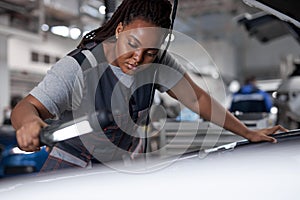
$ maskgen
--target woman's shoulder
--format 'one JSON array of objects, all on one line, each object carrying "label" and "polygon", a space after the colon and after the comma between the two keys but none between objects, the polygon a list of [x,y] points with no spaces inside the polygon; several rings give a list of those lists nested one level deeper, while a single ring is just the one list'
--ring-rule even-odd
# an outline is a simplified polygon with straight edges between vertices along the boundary
[{"label": "woman's shoulder", "polygon": [[89,44],[88,48],[79,48],[75,49],[69,53],[68,52],[67,56],[71,57],[77,61],[77,62],[84,70],[90,68],[94,67],[101,63],[105,63],[108,61],[107,60],[104,53],[103,45],[101,44],[94,43],[90,45]]},{"label": "woman's shoulder", "polygon": [[185,74],[186,71],[182,64],[176,59],[176,55],[174,55],[168,52],[166,52],[164,56],[161,53],[157,58],[156,63],[161,64],[159,65],[165,66],[165,68],[173,69],[172,71],[174,70],[180,73],[181,74]]}]

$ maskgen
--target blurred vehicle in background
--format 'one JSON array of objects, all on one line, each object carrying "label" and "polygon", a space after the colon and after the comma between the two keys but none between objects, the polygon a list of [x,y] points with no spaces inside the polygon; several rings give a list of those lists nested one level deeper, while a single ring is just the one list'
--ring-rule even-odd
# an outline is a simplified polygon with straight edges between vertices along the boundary
[{"label": "blurred vehicle in background", "polygon": [[[300,22],[299,24],[300,16],[299,11],[300,7],[300,3],[296,1],[286,0],[287,1],[273,0],[245,0],[243,1],[249,5],[262,9],[265,12],[261,12],[251,15],[247,13],[243,16],[239,18],[238,23],[244,25],[250,36],[254,37],[262,43],[266,43],[286,35],[290,35],[300,44]],[[290,75],[282,74],[283,78],[278,88],[274,93],[274,105],[277,107],[278,111],[276,123],[290,129],[300,128],[300,90],[299,86],[300,82],[300,67],[299,69],[300,62],[295,59],[293,72]]]},{"label": "blurred vehicle in background", "polygon": [[269,113],[271,110],[273,103],[271,99],[271,97],[267,92],[260,89],[257,85],[256,77],[254,76],[250,76],[245,79],[245,83],[244,84],[240,89],[240,90],[233,95],[230,110],[232,112],[254,113],[261,112]]},{"label": "blurred vehicle in background", "polygon": [[293,129],[300,128],[300,60],[295,60],[294,64],[295,68],[292,74],[287,77],[287,78],[283,80],[277,91],[276,96],[275,103],[278,108],[278,120],[277,122],[290,129]]},{"label": "blurred vehicle in background", "polygon": [[25,152],[20,150],[17,146],[15,131],[10,125],[4,125],[0,127],[0,178],[17,175],[38,172],[41,168],[43,164],[48,156],[48,153],[44,146],[39,152]]}]

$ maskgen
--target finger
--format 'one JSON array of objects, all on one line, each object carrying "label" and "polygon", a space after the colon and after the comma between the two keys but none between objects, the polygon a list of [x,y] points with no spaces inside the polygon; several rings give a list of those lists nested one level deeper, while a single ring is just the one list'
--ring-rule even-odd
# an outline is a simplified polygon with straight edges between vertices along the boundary
[{"label": "finger", "polygon": [[270,128],[264,129],[262,133],[267,136],[273,135],[276,131],[275,127]]},{"label": "finger", "polygon": [[278,128],[275,130],[277,131],[288,132],[289,130],[285,128],[280,125],[278,125],[274,127]]},{"label": "finger", "polygon": [[30,145],[27,149],[28,152],[33,152],[40,151],[40,147],[37,147],[33,145]]},{"label": "finger", "polygon": [[21,133],[20,132],[21,144],[20,142],[20,147],[21,149],[26,151],[26,149],[30,146],[30,142],[25,134]]},{"label": "finger", "polygon": [[23,145],[23,138],[20,134],[19,131],[16,131],[16,133],[17,145],[21,148]]},{"label": "finger", "polygon": [[39,146],[40,142],[38,138],[36,139],[35,139],[31,142],[33,142],[32,147],[33,150],[35,151],[39,151],[40,149],[40,144]]},{"label": "finger", "polygon": [[37,148],[32,139],[27,137],[25,134],[22,134],[22,139],[23,141],[20,147],[23,150],[29,152],[35,151]]},{"label": "finger", "polygon": [[24,146],[19,146],[19,147],[22,151],[31,152],[32,152],[32,150],[31,146],[26,146],[22,145]]},{"label": "finger", "polygon": [[27,142],[23,145],[27,145],[25,146],[26,150],[27,151],[36,151],[40,150],[39,143],[39,138],[37,137],[26,137]]},{"label": "finger", "polygon": [[271,128],[270,129],[271,134],[273,134],[279,131],[284,132],[286,132],[290,130],[286,129],[280,125],[277,125]]},{"label": "finger", "polygon": [[267,131],[266,134],[267,135],[272,135],[277,132],[279,131],[283,132],[287,132],[288,130],[284,128],[280,125],[275,125],[277,126],[274,126],[265,130]]},{"label": "finger", "polygon": [[277,141],[274,137],[266,136],[265,138],[265,142],[266,141],[273,143],[277,143]]},{"label": "finger", "polygon": [[48,126],[50,125],[48,124],[43,121],[41,121],[41,127],[44,128]]},{"label": "finger", "polygon": [[41,126],[33,126],[35,127],[31,128],[31,132],[30,133],[31,137],[36,138],[38,138],[40,134],[41,128]]}]

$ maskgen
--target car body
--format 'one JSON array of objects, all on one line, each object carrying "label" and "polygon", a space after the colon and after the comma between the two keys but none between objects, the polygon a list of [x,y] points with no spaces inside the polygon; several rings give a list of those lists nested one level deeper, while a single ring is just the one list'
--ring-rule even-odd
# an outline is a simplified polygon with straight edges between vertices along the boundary
[{"label": "car body", "polygon": [[166,160],[150,160],[133,164],[117,163],[109,166],[96,166],[90,169],[76,170],[62,170],[55,173],[35,174],[2,180],[0,187],[0,193],[1,199],[18,199],[22,198],[39,199],[59,199],[63,198],[76,200],[83,199],[127,199],[131,198],[154,199],[203,199],[239,199],[248,200],[270,199],[274,200],[291,199],[298,199],[300,194],[298,188],[300,181],[300,145],[300,133],[279,138],[277,144],[267,143],[250,143],[243,141],[239,144],[233,143],[221,147],[217,150],[213,149],[191,153],[175,159],[170,158]]}]

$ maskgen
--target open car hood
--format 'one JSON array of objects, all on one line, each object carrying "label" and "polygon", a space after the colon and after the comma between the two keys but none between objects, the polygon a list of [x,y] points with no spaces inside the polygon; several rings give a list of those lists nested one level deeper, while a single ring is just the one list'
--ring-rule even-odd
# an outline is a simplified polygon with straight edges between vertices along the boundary
[{"label": "open car hood", "polygon": [[250,6],[253,6],[263,10],[263,11],[258,13],[252,14],[247,13],[242,16],[238,17],[237,22],[245,27],[248,32],[250,36],[254,37],[260,41],[260,42],[265,43],[286,35],[292,35],[295,39],[300,45],[300,14],[296,11],[300,10],[300,2],[287,0],[288,1],[274,0],[244,0],[244,2]]},{"label": "open car hood", "polygon": [[253,6],[263,10],[277,17],[282,20],[293,24],[299,28],[300,28],[300,11],[299,13],[300,7],[300,3],[299,1],[291,0],[244,0],[245,3],[251,6]]}]

